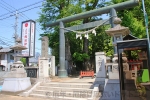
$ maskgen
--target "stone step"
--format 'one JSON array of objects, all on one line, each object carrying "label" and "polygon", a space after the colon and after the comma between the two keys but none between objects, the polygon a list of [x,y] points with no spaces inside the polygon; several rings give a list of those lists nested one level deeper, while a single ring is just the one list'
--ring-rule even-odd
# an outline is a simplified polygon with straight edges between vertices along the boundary
[{"label": "stone step", "polygon": [[46,86],[57,87],[61,87],[74,88],[85,88],[92,89],[93,87],[93,85],[89,83],[90,84],[85,83],[87,84],[83,83],[56,83],[53,82],[49,83],[43,83],[39,84],[42,86]]},{"label": "stone step", "polygon": [[87,100],[87,98],[80,98],[70,97],[56,96],[47,96],[40,94],[30,94],[30,97],[45,98],[47,100],[47,99],[50,100]]},{"label": "stone step", "polygon": [[31,93],[33,94],[37,94],[44,95],[50,97],[54,96],[52,97],[60,96],[67,97],[80,98],[90,98],[92,95],[92,91],[88,92],[84,91],[75,91],[71,92],[61,91],[55,91],[41,90],[35,90]]},{"label": "stone step", "polygon": [[93,89],[79,88],[74,88],[60,87],[51,87],[43,86],[39,86],[35,89],[38,90],[44,90],[57,91],[62,91],[71,92],[75,91],[73,92],[77,91],[80,92],[78,91],[91,92]]}]

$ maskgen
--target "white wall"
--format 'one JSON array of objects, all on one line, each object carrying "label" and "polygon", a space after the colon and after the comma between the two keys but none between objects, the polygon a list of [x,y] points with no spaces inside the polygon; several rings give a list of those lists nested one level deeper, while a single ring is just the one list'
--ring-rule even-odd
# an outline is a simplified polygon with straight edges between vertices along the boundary
[{"label": "white wall", "polygon": [[13,53],[8,53],[7,64],[8,62],[7,67],[9,72],[10,70],[10,66],[13,64],[14,60],[15,59],[11,59],[10,56],[12,55],[13,57]]},{"label": "white wall", "polygon": [[1,65],[5,66],[5,69],[2,69],[6,71],[7,67],[6,69],[7,65],[7,54],[1,54]]},{"label": "white wall", "polygon": [[4,65],[5,67],[5,71],[10,71],[10,65],[12,65],[13,61],[10,57],[10,56],[14,54],[12,53],[8,53],[6,54],[2,54],[1,59],[1,65]]}]

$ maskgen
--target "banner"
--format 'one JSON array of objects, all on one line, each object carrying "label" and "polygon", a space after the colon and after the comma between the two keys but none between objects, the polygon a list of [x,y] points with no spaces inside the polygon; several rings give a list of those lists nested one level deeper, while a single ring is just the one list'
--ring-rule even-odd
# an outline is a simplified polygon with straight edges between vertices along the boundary
[{"label": "banner", "polygon": [[22,53],[24,57],[33,57],[35,54],[35,22],[31,20],[26,21],[22,22],[22,28],[21,33],[22,41],[22,45],[26,47],[27,49],[26,50],[22,50]]}]

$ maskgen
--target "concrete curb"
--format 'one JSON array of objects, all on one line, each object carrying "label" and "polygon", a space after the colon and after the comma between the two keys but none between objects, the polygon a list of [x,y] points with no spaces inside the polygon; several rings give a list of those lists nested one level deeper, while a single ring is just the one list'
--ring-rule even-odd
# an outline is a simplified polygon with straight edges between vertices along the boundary
[{"label": "concrete curb", "polygon": [[21,96],[25,96],[25,97],[29,96],[31,92],[35,89],[36,89],[36,87],[40,85],[42,82],[37,82],[31,89],[27,91],[22,93]]}]

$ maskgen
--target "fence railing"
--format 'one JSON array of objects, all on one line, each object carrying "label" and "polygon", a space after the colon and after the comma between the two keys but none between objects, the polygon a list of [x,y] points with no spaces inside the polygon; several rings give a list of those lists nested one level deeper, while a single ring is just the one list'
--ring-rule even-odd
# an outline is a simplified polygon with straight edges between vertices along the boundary
[{"label": "fence railing", "polygon": [[86,77],[90,77],[94,78],[94,71],[80,71],[80,78]]}]

